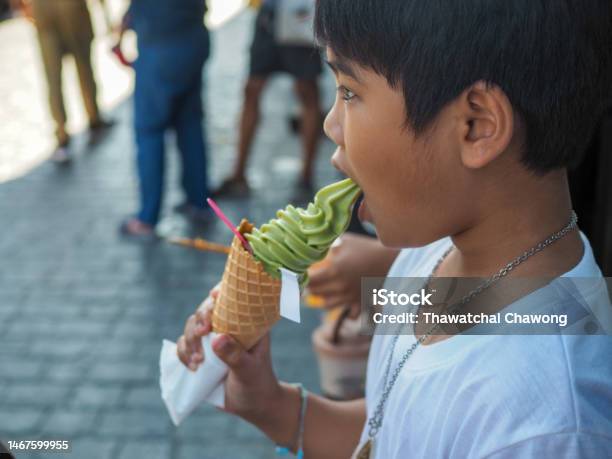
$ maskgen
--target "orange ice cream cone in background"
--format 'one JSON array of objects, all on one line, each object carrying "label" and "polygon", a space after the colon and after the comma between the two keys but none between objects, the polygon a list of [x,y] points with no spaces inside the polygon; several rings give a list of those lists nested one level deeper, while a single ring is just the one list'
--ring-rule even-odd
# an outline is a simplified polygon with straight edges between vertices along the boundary
[{"label": "orange ice cream cone in background", "polygon": [[[321,296],[312,294],[306,291],[304,297],[304,301],[307,306],[316,309],[320,309],[324,307],[325,303],[325,299]],[[329,266],[330,262],[328,258],[326,258],[314,264],[309,268],[309,272],[313,272],[319,269]]]}]

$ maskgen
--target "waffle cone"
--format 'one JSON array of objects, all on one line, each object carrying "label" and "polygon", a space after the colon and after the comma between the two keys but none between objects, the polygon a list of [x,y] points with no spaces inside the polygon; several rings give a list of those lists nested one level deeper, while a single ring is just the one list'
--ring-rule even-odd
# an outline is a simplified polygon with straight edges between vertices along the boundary
[{"label": "waffle cone", "polygon": [[[213,311],[212,322],[213,330],[218,333],[224,333],[232,335],[245,349],[250,349],[257,341],[263,337],[280,318],[279,305],[280,299],[281,281],[273,278],[266,272],[263,267],[242,245],[238,238],[234,236],[222,279],[220,292]],[[244,219],[238,229],[242,234],[252,232],[253,226]]]}]

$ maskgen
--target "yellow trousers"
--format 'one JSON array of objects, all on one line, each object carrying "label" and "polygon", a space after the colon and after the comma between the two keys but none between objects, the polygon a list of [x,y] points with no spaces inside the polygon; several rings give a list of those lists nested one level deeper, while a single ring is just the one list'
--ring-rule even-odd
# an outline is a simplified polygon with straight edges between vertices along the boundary
[{"label": "yellow trousers", "polygon": [[60,144],[67,142],[68,136],[66,129],[66,112],[62,92],[62,60],[65,55],[73,56],[78,74],[84,104],[91,124],[99,121],[99,111],[97,103],[97,90],[91,63],[91,45],[94,35],[90,16],[85,0],[32,0],[32,12],[37,29],[39,42],[48,88],[50,110],[56,125],[56,137]]}]

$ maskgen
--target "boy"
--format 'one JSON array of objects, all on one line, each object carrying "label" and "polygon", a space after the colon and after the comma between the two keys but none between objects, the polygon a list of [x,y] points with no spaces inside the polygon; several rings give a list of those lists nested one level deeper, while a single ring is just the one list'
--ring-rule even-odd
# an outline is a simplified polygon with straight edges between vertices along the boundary
[{"label": "boy", "polygon": [[[388,277],[475,277],[489,279],[517,260],[502,276],[510,278],[602,277],[587,240],[577,231],[568,191],[565,168],[578,161],[610,96],[611,66],[610,50],[612,9],[610,2],[595,0],[508,1],[318,0],[315,27],[337,79],[339,96],[325,123],[326,133],[338,146],[332,162],[361,186],[365,195],[359,216],[374,223],[384,246],[413,248],[400,252]],[[267,336],[250,352],[243,352],[231,337],[222,334],[212,348],[231,368],[226,384],[226,409],[255,424],[273,440],[316,458],[367,457],[386,458],[425,457],[610,457],[612,450],[612,340],[607,336],[459,336],[430,335],[418,327],[413,335],[375,336],[370,354],[365,401],[333,402],[311,395],[302,404],[299,390],[276,380],[270,361]],[[203,308],[190,318],[179,342],[179,357],[193,369],[204,359],[198,339],[210,330],[209,312],[215,292]]]}]

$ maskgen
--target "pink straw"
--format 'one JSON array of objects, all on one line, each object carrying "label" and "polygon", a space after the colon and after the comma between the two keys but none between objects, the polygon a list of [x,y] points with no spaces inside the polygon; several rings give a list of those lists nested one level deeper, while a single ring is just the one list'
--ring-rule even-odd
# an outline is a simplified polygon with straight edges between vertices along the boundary
[{"label": "pink straw", "polygon": [[211,198],[207,198],[207,202],[215,213],[224,223],[240,240],[247,251],[252,254],[253,253],[252,249],[250,245],[243,235],[239,232],[229,219],[222,211],[215,202]]}]

